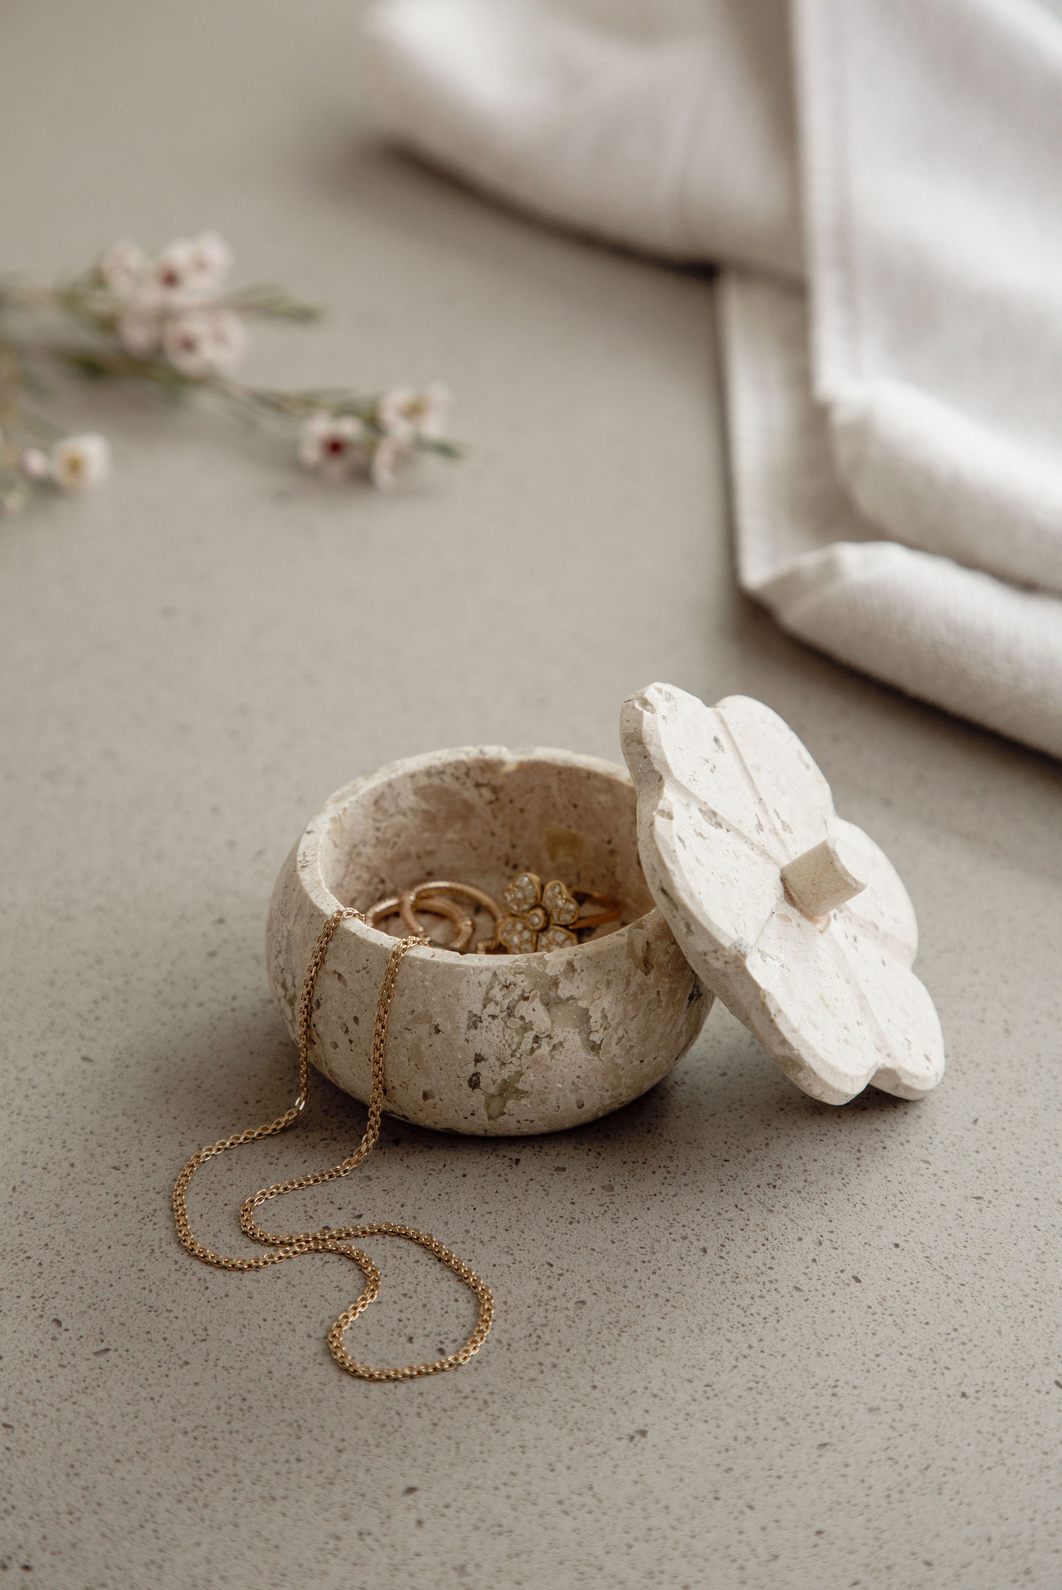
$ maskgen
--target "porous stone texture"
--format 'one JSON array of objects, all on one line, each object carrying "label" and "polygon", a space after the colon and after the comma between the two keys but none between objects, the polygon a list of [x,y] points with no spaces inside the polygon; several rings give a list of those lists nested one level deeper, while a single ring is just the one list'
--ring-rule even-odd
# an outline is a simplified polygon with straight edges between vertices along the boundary
[{"label": "porous stone texture", "polygon": [[[618,927],[571,949],[511,956],[464,955],[430,946],[410,951],[400,969],[388,1027],[386,1111],[418,1125],[481,1136],[555,1131],[594,1119],[631,1101],[667,1074],[698,1034],[712,1002],[648,892],[637,857],[634,789],[622,767],[565,752],[492,748],[450,750],[402,761],[350,784],[326,801],[280,871],[269,914],[267,950],[273,996],[293,1037],[304,972],[320,928],[339,904],[366,910],[377,901],[435,876],[474,883],[496,896],[520,869],[618,897],[624,908]],[[314,1064],[339,1087],[367,1102],[374,1017],[393,937],[350,918],[335,933],[317,983]]]},{"label": "porous stone texture", "polygon": [[[638,833],[648,883],[692,965],[802,1090],[825,1103],[844,1104],[872,1082],[885,1092],[912,1100],[935,1088],[944,1072],[943,1037],[933,1001],[911,968],[917,949],[917,925],[910,899],[889,859],[862,830],[836,816],[829,784],[795,734],[763,702],[731,696],[712,708],[676,687],[656,683],[625,701],[621,721],[622,746],[638,791]],[[795,904],[783,878],[797,862],[823,891],[822,904],[847,892],[838,879],[859,892],[820,919]],[[823,882],[823,856],[831,858],[830,877]]]}]

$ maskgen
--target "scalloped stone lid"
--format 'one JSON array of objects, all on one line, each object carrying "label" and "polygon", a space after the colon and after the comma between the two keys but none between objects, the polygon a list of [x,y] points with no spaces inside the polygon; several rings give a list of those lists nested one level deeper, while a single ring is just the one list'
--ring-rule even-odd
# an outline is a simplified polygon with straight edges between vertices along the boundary
[{"label": "scalloped stone lid", "polygon": [[627,698],[621,714],[622,748],[638,794],[638,843],[647,884],[690,964],[705,983],[751,1031],[796,1085],[820,1101],[842,1105],[870,1084],[902,1098],[916,1099],[936,1087],[944,1072],[943,1037],[932,998],[911,969],[917,949],[917,926],[911,902],[894,867],[867,834],[835,814],[830,786],[799,739],[775,712],[750,697],[730,696],[711,708],[681,689],[658,683]]}]

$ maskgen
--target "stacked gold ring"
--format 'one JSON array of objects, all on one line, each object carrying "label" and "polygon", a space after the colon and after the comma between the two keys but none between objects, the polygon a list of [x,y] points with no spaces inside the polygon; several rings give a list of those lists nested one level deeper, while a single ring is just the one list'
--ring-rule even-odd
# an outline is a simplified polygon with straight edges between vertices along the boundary
[{"label": "stacked gold ring", "polygon": [[[435,891],[444,891],[466,900],[488,912],[493,920],[493,931],[490,939],[474,946],[477,953],[490,953],[497,942],[497,928],[502,916],[501,908],[490,894],[474,886],[455,881],[437,879],[419,885],[403,893],[399,902],[399,913],[404,924],[410,932],[423,934],[414,912],[429,909],[428,900],[439,897]],[[452,943],[447,948],[457,948],[456,944]],[[472,942],[470,933],[467,943]],[[467,947],[464,942],[459,948]]]},{"label": "stacked gold ring", "polygon": [[[428,898],[418,901],[419,909],[428,914],[448,919],[455,930],[454,936],[447,948],[460,952],[466,949],[474,937],[475,927],[472,918],[455,903],[442,895],[433,895]],[[366,914],[366,920],[372,928],[391,916],[400,915],[412,934],[421,938],[427,937],[422,925],[413,916],[411,911],[407,914],[404,908],[408,899],[420,891],[408,891],[401,896],[390,897],[376,903]]]}]

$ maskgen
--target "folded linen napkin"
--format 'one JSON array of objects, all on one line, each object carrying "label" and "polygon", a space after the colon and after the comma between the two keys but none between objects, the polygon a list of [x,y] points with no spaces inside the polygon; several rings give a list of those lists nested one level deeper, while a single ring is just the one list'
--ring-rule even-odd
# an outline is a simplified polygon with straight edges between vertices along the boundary
[{"label": "folded linen napkin", "polygon": [[720,299],[740,581],[789,630],[849,664],[1032,745],[1062,756],[1062,20],[1038,0],[707,0],[697,36],[647,43],[617,38],[517,0],[383,0],[368,15],[374,81],[393,132],[422,152],[479,185],[554,221],[667,257],[724,262]]}]

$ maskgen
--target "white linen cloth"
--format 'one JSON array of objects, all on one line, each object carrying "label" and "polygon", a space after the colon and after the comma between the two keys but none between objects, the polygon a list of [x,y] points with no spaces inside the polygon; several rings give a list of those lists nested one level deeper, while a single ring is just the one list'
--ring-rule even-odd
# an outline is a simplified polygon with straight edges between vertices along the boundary
[{"label": "white linen cloth", "polygon": [[787,629],[849,664],[1032,745],[1062,756],[1062,22],[1051,6],[1027,0],[704,0],[699,33],[653,44],[617,38],[539,9],[528,0],[383,0],[369,13],[373,83],[395,134],[468,180],[552,220],[671,258],[722,261],[721,313],[740,581]]}]

